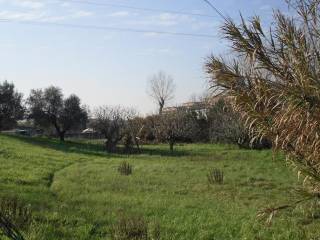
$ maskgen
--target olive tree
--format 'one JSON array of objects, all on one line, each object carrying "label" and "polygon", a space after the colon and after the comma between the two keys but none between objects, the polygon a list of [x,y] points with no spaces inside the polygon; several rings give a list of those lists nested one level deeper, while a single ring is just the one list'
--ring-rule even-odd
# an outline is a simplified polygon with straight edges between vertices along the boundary
[{"label": "olive tree", "polygon": [[6,130],[11,128],[15,126],[18,120],[22,119],[24,114],[24,108],[22,102],[22,94],[16,91],[15,87],[13,83],[9,83],[6,81],[2,82],[4,83],[0,83],[0,130]]},{"label": "olive tree", "polygon": [[29,118],[33,119],[36,125],[44,128],[48,128],[53,127],[55,130],[61,141],[64,141],[66,133],[70,130],[76,129],[85,124],[87,120],[88,116],[86,108],[81,105],[81,102],[79,97],[73,94],[66,98],[63,97],[63,94],[60,88],[51,86],[43,90],[42,89],[32,90],[28,99],[27,102],[29,109]]}]

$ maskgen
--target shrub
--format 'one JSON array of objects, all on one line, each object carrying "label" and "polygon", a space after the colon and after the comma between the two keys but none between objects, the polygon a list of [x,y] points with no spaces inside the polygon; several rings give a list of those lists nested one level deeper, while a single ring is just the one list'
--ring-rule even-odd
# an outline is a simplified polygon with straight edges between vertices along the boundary
[{"label": "shrub", "polygon": [[21,231],[27,230],[30,226],[32,221],[32,214],[31,210],[29,206],[19,201],[15,198],[4,198],[0,200],[0,236],[3,235],[10,239],[15,240],[25,240],[21,233]]},{"label": "shrub", "polygon": [[235,113],[227,99],[220,98],[216,103],[209,108],[208,114],[208,122],[209,138],[212,143],[228,143],[237,144],[240,138],[241,138],[245,135],[247,135],[242,123],[239,120],[239,114]]},{"label": "shrub", "polygon": [[212,105],[208,112],[209,136],[211,143],[218,143],[237,144],[240,148],[249,149],[268,149],[272,147],[271,143],[268,139],[264,138],[256,140],[253,140],[249,132],[245,127],[243,122],[241,120],[240,114],[234,110],[231,104],[231,99],[226,97],[222,97],[213,105]]},{"label": "shrub", "polygon": [[127,132],[123,138],[124,152],[124,153],[131,154],[133,151],[133,146],[134,144],[132,136],[128,133]]},{"label": "shrub", "polygon": [[118,172],[122,175],[123,175],[127,176],[132,174],[133,170],[132,164],[131,166],[128,162],[124,161],[118,166]]},{"label": "shrub", "polygon": [[207,175],[207,177],[209,184],[223,184],[224,180],[224,174],[222,170],[218,169],[214,169],[210,171]]},{"label": "shrub", "polygon": [[31,224],[32,220],[32,214],[31,210],[29,206],[23,203],[16,198],[4,198],[0,200],[0,212],[3,216],[9,220],[14,223],[15,226],[19,228],[24,230],[28,229]]},{"label": "shrub", "polygon": [[5,236],[9,239],[14,240],[24,240],[24,238],[20,232],[14,224],[5,216],[0,212],[0,236]]},{"label": "shrub", "polygon": [[265,138],[262,138],[254,140],[254,139],[250,137],[248,131],[245,135],[244,133],[243,136],[238,139],[238,143],[239,148],[246,149],[253,149],[258,150],[267,149],[271,149],[272,147],[272,142],[269,140]]},{"label": "shrub", "polygon": [[159,224],[155,224],[151,229],[149,224],[144,217],[140,216],[127,216],[123,214],[121,214],[117,222],[112,226],[111,233],[111,239],[116,240],[159,240],[160,238],[160,228]]}]

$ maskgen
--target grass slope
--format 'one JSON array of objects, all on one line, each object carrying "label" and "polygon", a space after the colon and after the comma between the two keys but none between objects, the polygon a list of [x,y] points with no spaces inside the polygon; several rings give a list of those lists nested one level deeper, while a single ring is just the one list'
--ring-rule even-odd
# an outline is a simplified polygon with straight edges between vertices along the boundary
[{"label": "grass slope", "polygon": [[[281,205],[290,201],[292,197],[289,190],[297,183],[296,175],[284,166],[284,162],[279,156],[273,161],[271,151],[254,151],[240,150],[232,146],[204,145],[190,145],[178,146],[176,156],[171,156],[167,151],[167,146],[148,146],[144,154],[129,156],[105,154],[100,144],[67,142],[63,145],[54,140],[44,139],[32,139],[0,135],[0,196],[16,196],[31,205],[35,215],[35,223],[28,234],[28,239],[46,240],[71,239],[109,239],[110,228],[121,212],[131,215],[142,215],[150,222],[158,222],[161,227],[161,239],[204,239],[208,240],[249,239],[310,239],[320,236],[319,220],[309,221],[308,215],[300,215],[301,209],[278,216],[273,224],[269,227],[256,220],[256,214],[259,209],[272,205]],[[206,175],[211,168],[223,169],[225,176],[225,183],[221,186],[208,186]],[[117,170],[118,164],[125,159],[134,166],[133,176],[120,176]]]}]

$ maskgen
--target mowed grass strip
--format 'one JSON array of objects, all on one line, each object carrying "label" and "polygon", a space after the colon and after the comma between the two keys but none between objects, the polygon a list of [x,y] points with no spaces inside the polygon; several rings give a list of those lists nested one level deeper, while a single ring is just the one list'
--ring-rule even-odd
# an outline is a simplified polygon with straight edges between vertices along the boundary
[{"label": "mowed grass strip", "polygon": [[[222,145],[196,144],[176,146],[176,154],[171,157],[167,145],[155,145],[145,146],[144,154],[127,156],[127,155],[106,154],[100,142],[88,142],[84,141],[60,143],[55,140],[43,138],[26,138],[0,135],[0,196],[14,196],[31,205],[35,216],[33,225],[28,234],[28,239],[109,239],[112,226],[123,213],[129,216],[142,216],[151,224],[156,223],[160,224],[161,239],[222,239],[309,239],[320,236],[319,220],[313,218],[312,222],[307,214],[302,217],[296,213],[299,209],[279,215],[271,226],[267,226],[256,218],[258,210],[273,205],[281,205],[289,202],[296,197],[290,190],[298,184],[296,174],[289,170],[281,156],[277,156],[273,161],[272,151],[257,151],[241,150],[234,146]],[[224,182],[220,185],[208,184],[207,175],[211,169],[221,169],[224,174]],[[132,175],[127,176],[119,174],[118,167],[124,160],[133,166]]]}]

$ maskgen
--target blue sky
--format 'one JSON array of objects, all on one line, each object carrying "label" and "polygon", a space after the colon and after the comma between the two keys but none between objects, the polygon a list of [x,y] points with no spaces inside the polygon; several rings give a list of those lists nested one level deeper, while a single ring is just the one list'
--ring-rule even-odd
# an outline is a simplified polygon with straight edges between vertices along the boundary
[{"label": "blue sky", "polygon": [[[84,2],[105,3],[138,7],[179,11],[209,15],[214,17],[201,17],[161,12],[138,11],[124,8],[80,3],[76,1],[60,0],[0,0],[0,19],[11,20],[7,22],[0,22],[1,37],[0,42],[0,81],[7,80],[15,83],[16,87],[27,96],[31,88],[41,88],[53,85],[61,87],[66,94],[74,93],[78,95],[84,103],[92,107],[103,105],[122,105],[136,108],[143,113],[155,111],[156,107],[146,93],[147,80],[152,74],[162,70],[173,76],[176,86],[176,98],[170,103],[174,105],[186,101],[194,94],[199,94],[206,89],[206,77],[203,70],[203,64],[206,57],[212,53],[221,54],[228,52],[225,43],[219,39],[219,27],[221,23],[220,17],[201,0],[88,0]],[[272,8],[288,10],[283,0],[211,0],[213,4],[226,15],[238,19],[240,11],[246,17],[256,14],[261,16],[266,24],[272,20]],[[105,29],[84,29],[58,26],[53,24],[66,24],[150,30],[149,33],[118,32]],[[152,31],[178,32],[213,35],[218,37],[208,38],[192,37],[158,34]]]}]

